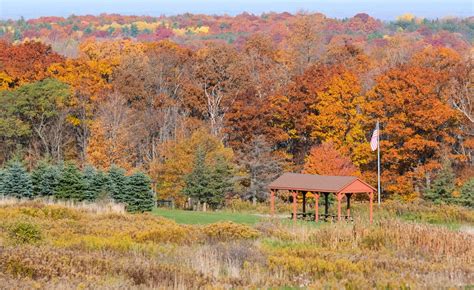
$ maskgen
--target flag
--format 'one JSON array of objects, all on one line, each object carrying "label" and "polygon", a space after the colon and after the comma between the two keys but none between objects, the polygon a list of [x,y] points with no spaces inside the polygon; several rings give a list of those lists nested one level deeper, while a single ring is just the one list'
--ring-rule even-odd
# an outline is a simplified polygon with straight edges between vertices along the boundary
[{"label": "flag", "polygon": [[378,142],[379,132],[378,125],[373,132],[372,137],[370,143],[370,144],[372,151],[373,151],[377,150],[378,144]]}]

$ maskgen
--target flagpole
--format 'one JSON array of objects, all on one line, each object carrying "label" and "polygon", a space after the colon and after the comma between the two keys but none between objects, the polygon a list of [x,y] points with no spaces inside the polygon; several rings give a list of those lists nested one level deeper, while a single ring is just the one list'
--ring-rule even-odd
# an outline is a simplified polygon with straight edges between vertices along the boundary
[{"label": "flagpole", "polygon": [[382,204],[381,203],[381,193],[380,174],[380,127],[378,119],[377,122],[377,133],[378,131],[377,138],[377,160],[378,178],[378,205]]}]

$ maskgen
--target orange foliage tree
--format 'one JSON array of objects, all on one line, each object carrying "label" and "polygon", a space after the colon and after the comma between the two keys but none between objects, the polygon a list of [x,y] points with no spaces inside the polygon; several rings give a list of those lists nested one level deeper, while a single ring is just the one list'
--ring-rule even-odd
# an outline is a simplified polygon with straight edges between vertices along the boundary
[{"label": "orange foliage tree", "polygon": [[[377,83],[368,94],[371,105],[370,114],[373,120],[379,119],[382,125],[382,139],[381,143],[383,175],[383,181],[386,192],[408,195],[414,194],[422,188],[429,187],[431,171],[440,167],[440,158],[455,146],[459,119],[457,112],[449,105],[441,89],[440,74],[431,69],[414,66],[406,66],[388,71],[377,79]],[[371,167],[375,168],[373,162]]]},{"label": "orange foliage tree", "polygon": [[308,174],[329,175],[336,175],[351,176],[360,174],[357,168],[353,163],[350,158],[340,153],[335,147],[333,143],[329,142],[325,142],[320,145],[315,146],[311,149],[309,154],[306,159],[303,172]]}]

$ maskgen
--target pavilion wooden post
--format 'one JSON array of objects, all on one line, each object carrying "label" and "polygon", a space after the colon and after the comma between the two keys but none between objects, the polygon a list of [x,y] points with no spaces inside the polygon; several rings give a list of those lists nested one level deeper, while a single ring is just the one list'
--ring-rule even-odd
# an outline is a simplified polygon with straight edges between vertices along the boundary
[{"label": "pavilion wooden post", "polygon": [[337,201],[338,205],[337,203],[338,211],[338,221],[342,220],[341,219],[341,204],[342,194],[338,193],[337,194]]},{"label": "pavilion wooden post", "polygon": [[292,191],[293,203],[293,221],[296,222],[297,218],[297,204],[296,199],[297,195],[296,191]]},{"label": "pavilion wooden post", "polygon": [[347,219],[350,219],[350,201],[352,194],[350,193],[346,193],[347,205]]},{"label": "pavilion wooden post", "polygon": [[329,219],[328,218],[328,209],[329,205],[328,196],[330,194],[326,192],[324,193],[325,197],[325,220]]},{"label": "pavilion wooden post", "polygon": [[318,222],[319,220],[319,193],[314,193],[315,203],[315,222]]},{"label": "pavilion wooden post", "polygon": [[274,190],[270,190],[271,196],[270,203],[271,209],[271,213],[272,217],[274,216],[275,208],[275,194]]},{"label": "pavilion wooden post", "polygon": [[370,220],[371,225],[373,221],[373,192],[372,190],[369,194],[370,200],[370,216],[369,218]]},{"label": "pavilion wooden post", "polygon": [[303,191],[302,194],[302,210],[303,214],[306,213],[306,192]]}]

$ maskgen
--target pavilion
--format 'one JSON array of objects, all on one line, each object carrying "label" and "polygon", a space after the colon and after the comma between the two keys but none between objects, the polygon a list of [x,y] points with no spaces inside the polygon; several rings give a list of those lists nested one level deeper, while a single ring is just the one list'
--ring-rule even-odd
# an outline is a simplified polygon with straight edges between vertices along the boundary
[{"label": "pavilion", "polygon": [[[351,176],[330,176],[306,174],[289,173],[285,173],[268,185],[270,192],[271,213],[274,214],[275,200],[276,191],[283,190],[288,191],[292,197],[293,203],[293,210],[292,217],[295,222],[298,216],[304,217],[313,215],[306,212],[306,197],[307,193],[313,193],[315,200],[315,205],[314,220],[317,222],[320,216],[318,202],[321,195],[325,196],[325,212],[323,216],[327,219],[329,217],[328,210],[328,198],[329,194],[335,194],[337,201],[337,220],[341,221],[341,202],[344,196],[346,196],[347,204],[347,215],[343,217],[350,220],[350,202],[352,195],[357,194],[365,193],[369,195],[370,205],[370,221],[372,224],[373,216],[373,197],[376,189],[357,177]],[[302,213],[297,213],[297,196],[300,191],[302,195]]]}]

